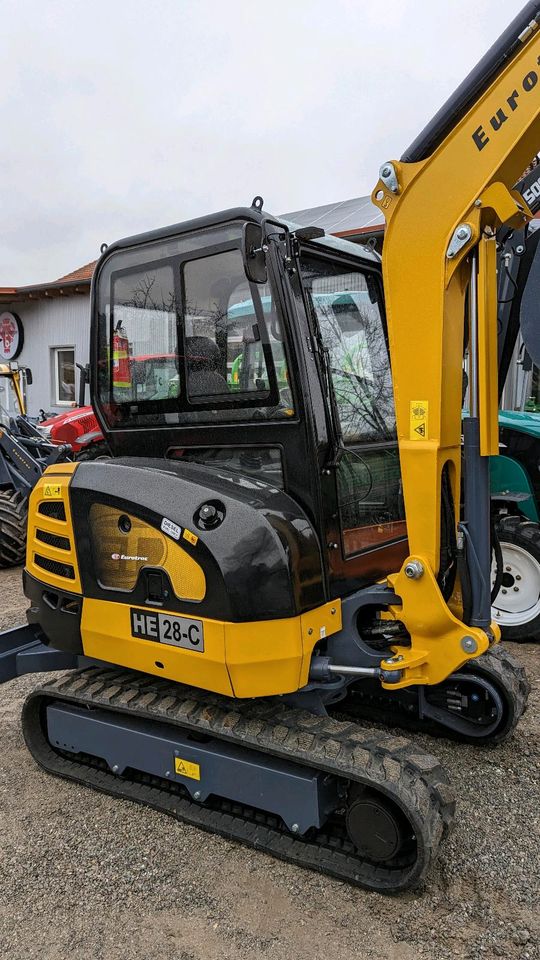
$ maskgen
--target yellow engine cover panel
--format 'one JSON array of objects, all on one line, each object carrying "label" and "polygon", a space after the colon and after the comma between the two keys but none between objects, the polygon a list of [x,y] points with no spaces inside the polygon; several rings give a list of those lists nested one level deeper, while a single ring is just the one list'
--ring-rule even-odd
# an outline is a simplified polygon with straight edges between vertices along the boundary
[{"label": "yellow engine cover panel", "polygon": [[59,589],[75,593],[81,593],[81,586],[69,498],[69,484],[78,464],[74,463],[66,463],[48,467],[31,492],[29,503],[27,534],[26,567],[30,574],[36,579]]},{"label": "yellow engine cover panel", "polygon": [[[232,696],[233,692],[225,661],[225,632],[223,623],[198,617],[194,609],[193,618],[202,621],[204,632],[204,653],[132,636],[130,605],[127,604],[84,598],[81,623],[83,649],[86,656],[222,694]],[[149,607],[145,610],[150,614],[164,614],[162,609]]]},{"label": "yellow engine cover panel", "polygon": [[[159,567],[168,573],[176,596],[180,599],[201,601],[206,593],[206,582],[204,572],[197,562],[180,546],[160,531],[139,518],[106,504],[95,503],[91,506],[89,514],[93,553],[98,579],[103,586],[113,589],[130,591],[134,589],[141,569],[146,566]],[[130,529],[122,530],[122,521],[125,526],[127,517]]]},{"label": "yellow engine cover panel", "polygon": [[243,698],[275,695],[296,691],[307,683],[310,662],[315,644],[341,628],[341,611],[339,602],[332,602],[303,615],[286,619],[240,623],[223,622],[197,616],[196,608],[189,614],[174,614],[155,607],[136,608],[137,613],[167,617],[190,617],[199,623],[205,649],[187,649],[154,639],[144,639],[132,633],[132,608],[128,604],[85,598],[83,604],[81,627],[83,649],[86,656],[222,694]]}]

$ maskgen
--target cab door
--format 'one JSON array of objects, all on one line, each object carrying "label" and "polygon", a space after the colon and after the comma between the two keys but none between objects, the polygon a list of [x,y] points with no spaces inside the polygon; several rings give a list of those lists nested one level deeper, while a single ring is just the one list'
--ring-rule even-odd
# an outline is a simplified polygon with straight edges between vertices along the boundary
[{"label": "cab door", "polygon": [[335,543],[330,542],[329,563],[335,579],[372,581],[398,569],[407,552],[406,530],[396,430],[393,389],[383,316],[380,278],[368,265],[311,252],[302,256],[301,271],[305,294],[324,349],[343,445],[335,470],[337,512],[332,515]]}]

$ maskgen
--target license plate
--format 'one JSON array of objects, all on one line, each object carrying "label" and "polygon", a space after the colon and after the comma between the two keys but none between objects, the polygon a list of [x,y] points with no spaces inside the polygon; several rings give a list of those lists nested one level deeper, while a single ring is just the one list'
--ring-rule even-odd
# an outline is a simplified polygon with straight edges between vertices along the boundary
[{"label": "license plate", "polygon": [[198,652],[204,652],[204,633],[202,621],[163,613],[155,613],[142,609],[130,608],[132,636],[162,643]]}]

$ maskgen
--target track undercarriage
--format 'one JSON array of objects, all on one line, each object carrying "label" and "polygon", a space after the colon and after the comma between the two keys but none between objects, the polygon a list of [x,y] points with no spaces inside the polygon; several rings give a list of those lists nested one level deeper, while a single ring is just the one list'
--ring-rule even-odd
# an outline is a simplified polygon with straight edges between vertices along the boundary
[{"label": "track undercarriage", "polygon": [[[38,763],[50,773],[166,812],[185,822],[251,846],[288,861],[378,892],[392,893],[420,885],[452,821],[455,803],[446,773],[436,759],[399,734],[361,727],[361,716],[395,726],[411,725],[411,707],[390,695],[376,700],[368,691],[363,703],[361,683],[336,708],[336,717],[320,716],[288,706],[281,698],[236,701],[190,687],[115,668],[93,667],[63,675],[30,694],[23,711],[23,730],[28,747]],[[522,669],[504,651],[498,650],[483,659],[478,676],[491,678],[504,702],[504,710],[494,726],[480,710],[475,742],[499,742],[509,735],[525,708],[528,688]],[[424,725],[417,712],[412,726]],[[455,691],[445,699],[457,704]]]}]

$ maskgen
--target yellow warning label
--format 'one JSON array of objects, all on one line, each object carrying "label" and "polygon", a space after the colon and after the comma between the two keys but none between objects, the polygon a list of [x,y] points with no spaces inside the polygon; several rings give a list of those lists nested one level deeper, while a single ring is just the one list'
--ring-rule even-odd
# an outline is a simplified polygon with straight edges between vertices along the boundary
[{"label": "yellow warning label", "polygon": [[175,770],[176,774],[192,779],[200,780],[200,765],[177,757],[175,759]]},{"label": "yellow warning label", "polygon": [[410,440],[427,440],[429,437],[429,402],[424,400],[415,400],[410,402]]},{"label": "yellow warning label", "polygon": [[183,538],[191,544],[196,545],[198,541],[198,536],[187,529],[184,529]]},{"label": "yellow warning label", "polygon": [[60,484],[54,484],[48,483],[44,485],[43,492],[44,497],[47,498],[60,499],[62,496],[62,489]]}]

